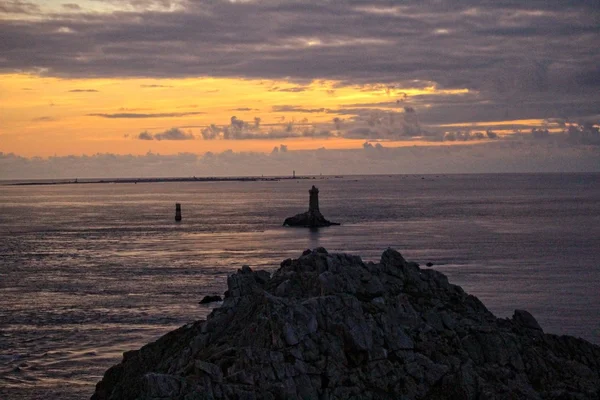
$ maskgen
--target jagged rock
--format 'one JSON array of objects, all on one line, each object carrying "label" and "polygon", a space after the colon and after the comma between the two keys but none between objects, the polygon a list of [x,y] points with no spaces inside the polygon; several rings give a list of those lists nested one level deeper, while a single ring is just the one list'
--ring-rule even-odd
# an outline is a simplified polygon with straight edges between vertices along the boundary
[{"label": "jagged rock", "polygon": [[297,260],[287,259],[273,275],[244,266],[228,279],[228,292],[221,307],[214,309],[207,320],[187,325],[136,351],[125,353],[121,363],[108,369],[91,399],[345,399],[349,398],[384,399],[600,399],[600,348],[580,339],[543,333],[537,321],[526,311],[516,310],[513,319],[499,319],[493,316],[480,301],[449,282],[443,274],[431,269],[421,270],[416,263],[408,262],[395,250],[389,249],[384,252],[379,263],[365,263],[357,256],[330,253],[323,248],[305,252]]},{"label": "jagged rock", "polygon": [[204,297],[199,302],[199,304],[206,304],[214,302],[222,301],[222,297],[218,295],[208,295]]},{"label": "jagged rock", "polygon": [[541,327],[537,321],[530,313],[525,310],[515,310],[513,316],[513,321],[518,324],[526,328],[532,329],[534,330],[543,331]]}]

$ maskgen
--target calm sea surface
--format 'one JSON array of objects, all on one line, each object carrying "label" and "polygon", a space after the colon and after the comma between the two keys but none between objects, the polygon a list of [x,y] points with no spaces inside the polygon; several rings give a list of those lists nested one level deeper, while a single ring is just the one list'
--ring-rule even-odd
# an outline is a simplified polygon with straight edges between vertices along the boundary
[{"label": "calm sea surface", "polygon": [[[206,317],[211,308],[197,304],[204,295],[223,293],[228,275],[244,264],[273,271],[283,259],[299,256],[304,249],[322,246],[330,250],[360,254],[364,260],[376,261],[388,246],[397,249],[408,259],[424,264],[429,262],[470,293],[476,295],[498,317],[509,317],[517,307],[532,312],[546,332],[579,336],[600,345],[600,174],[530,174],[522,175],[447,175],[352,177],[264,182],[212,182],[30,186],[0,186],[0,399],[88,398],[105,370],[120,360],[123,351],[134,349],[183,324]],[[280,227],[284,218],[306,210],[310,185],[319,186],[321,210],[328,219],[343,225],[314,231]],[[174,223],[174,203],[182,203],[183,222]]]}]

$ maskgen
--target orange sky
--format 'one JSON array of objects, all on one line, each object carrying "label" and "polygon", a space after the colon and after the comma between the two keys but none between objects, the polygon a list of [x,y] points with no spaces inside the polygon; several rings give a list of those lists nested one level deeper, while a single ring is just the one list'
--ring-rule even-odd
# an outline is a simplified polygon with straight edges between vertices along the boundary
[{"label": "orange sky", "polygon": [[[365,139],[328,138],[292,138],[269,140],[201,140],[201,129],[209,124],[228,125],[232,116],[250,122],[256,117],[261,118],[261,130],[278,129],[293,121],[296,126],[330,126],[334,117],[349,119],[352,115],[336,114],[335,111],[354,104],[389,102],[401,97],[423,94],[458,95],[465,93],[466,89],[448,90],[405,88],[387,89],[380,87],[338,86],[336,82],[324,81],[301,84],[280,81],[213,78],[182,79],[62,79],[20,74],[0,75],[0,101],[1,107],[0,134],[0,151],[25,156],[75,155],[100,153],[131,154],[143,154],[149,151],[167,154],[182,152],[204,153],[208,151],[218,152],[226,150],[267,152],[282,143],[295,150],[320,148],[360,148]],[[145,131],[155,134],[172,128],[178,128],[197,137],[197,140],[161,140],[145,141],[137,139],[138,134]],[[312,110],[311,112],[273,112],[273,107],[287,105]],[[108,118],[100,116],[117,114],[162,115],[149,118]],[[396,146],[418,144],[418,137],[415,141],[391,143]]]},{"label": "orange sky", "polygon": [[597,23],[591,4],[555,6],[538,2],[529,9],[517,5],[498,8],[494,5],[468,1],[453,5],[451,14],[444,2],[361,6],[353,2],[267,1],[107,0],[43,0],[7,1],[0,8],[0,152],[29,157],[88,155],[100,153],[143,155],[148,152],[166,154],[234,151],[271,152],[274,147],[284,145],[290,150],[329,149],[361,149],[366,142],[381,141],[383,147],[462,145],[525,138],[550,138],[583,145],[598,144]]}]

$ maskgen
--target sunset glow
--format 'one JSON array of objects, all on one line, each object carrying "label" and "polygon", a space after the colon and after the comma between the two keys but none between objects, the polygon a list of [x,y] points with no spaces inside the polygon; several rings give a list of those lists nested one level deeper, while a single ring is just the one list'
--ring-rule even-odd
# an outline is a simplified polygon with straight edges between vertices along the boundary
[{"label": "sunset glow", "polygon": [[[198,157],[226,152],[271,154],[277,148],[285,151],[356,150],[357,154],[344,153],[332,170],[344,169],[343,157],[367,157],[360,152],[371,149],[437,148],[447,164],[455,164],[461,148],[478,147],[492,158],[514,158],[514,149],[525,152],[529,145],[551,149],[559,159],[570,151],[578,159],[595,159],[600,143],[600,100],[598,92],[597,12],[584,4],[555,7],[541,3],[527,7],[462,4],[449,14],[447,7],[411,2],[392,6],[388,3],[358,2],[309,3],[301,1],[285,2],[278,0],[240,1],[137,0],[133,1],[85,0],[69,3],[56,0],[5,1],[0,7],[0,154],[3,177],[20,176],[18,171],[34,157],[78,157],[102,154],[125,156],[194,154]],[[280,167],[266,162],[263,170],[273,172]],[[368,173],[373,157],[361,163]],[[564,167],[588,168],[570,161]],[[35,171],[47,174],[41,163]],[[395,172],[406,168],[396,164]]]},{"label": "sunset glow", "polygon": [[[171,153],[185,151],[201,152],[231,149],[238,151],[269,151],[283,139],[238,140],[155,141],[150,143],[137,140],[135,136],[144,131],[152,133],[178,128],[201,139],[201,130],[212,124],[229,125],[232,116],[252,123],[256,117],[261,119],[258,135],[293,124],[299,128],[322,127],[329,129],[334,118],[348,119],[347,110],[357,103],[374,103],[373,109],[379,109],[376,103],[416,96],[457,95],[468,93],[468,89],[441,90],[434,87],[416,88],[391,88],[380,85],[364,86],[342,86],[332,81],[316,81],[300,84],[283,81],[216,78],[162,79],[65,79],[19,74],[1,76],[0,90],[4,113],[3,124],[3,150],[29,156],[88,154],[100,152],[142,154],[151,151]],[[365,140],[336,138],[290,138],[283,138],[297,150],[325,147],[338,148],[359,148]],[[395,109],[402,109],[405,100],[398,100]]]}]

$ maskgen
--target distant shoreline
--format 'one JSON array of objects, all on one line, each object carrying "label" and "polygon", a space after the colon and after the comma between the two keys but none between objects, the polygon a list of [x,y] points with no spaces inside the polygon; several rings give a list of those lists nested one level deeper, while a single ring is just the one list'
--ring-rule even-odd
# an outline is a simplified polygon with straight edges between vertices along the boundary
[{"label": "distant shoreline", "polygon": [[266,181],[297,180],[314,179],[317,177],[309,176],[283,176],[279,177],[198,177],[176,178],[126,178],[106,179],[64,180],[48,181],[3,183],[4,186],[34,186],[57,185],[94,184],[109,184],[126,183],[130,184],[145,183],[157,183],[180,182],[243,182]]}]

